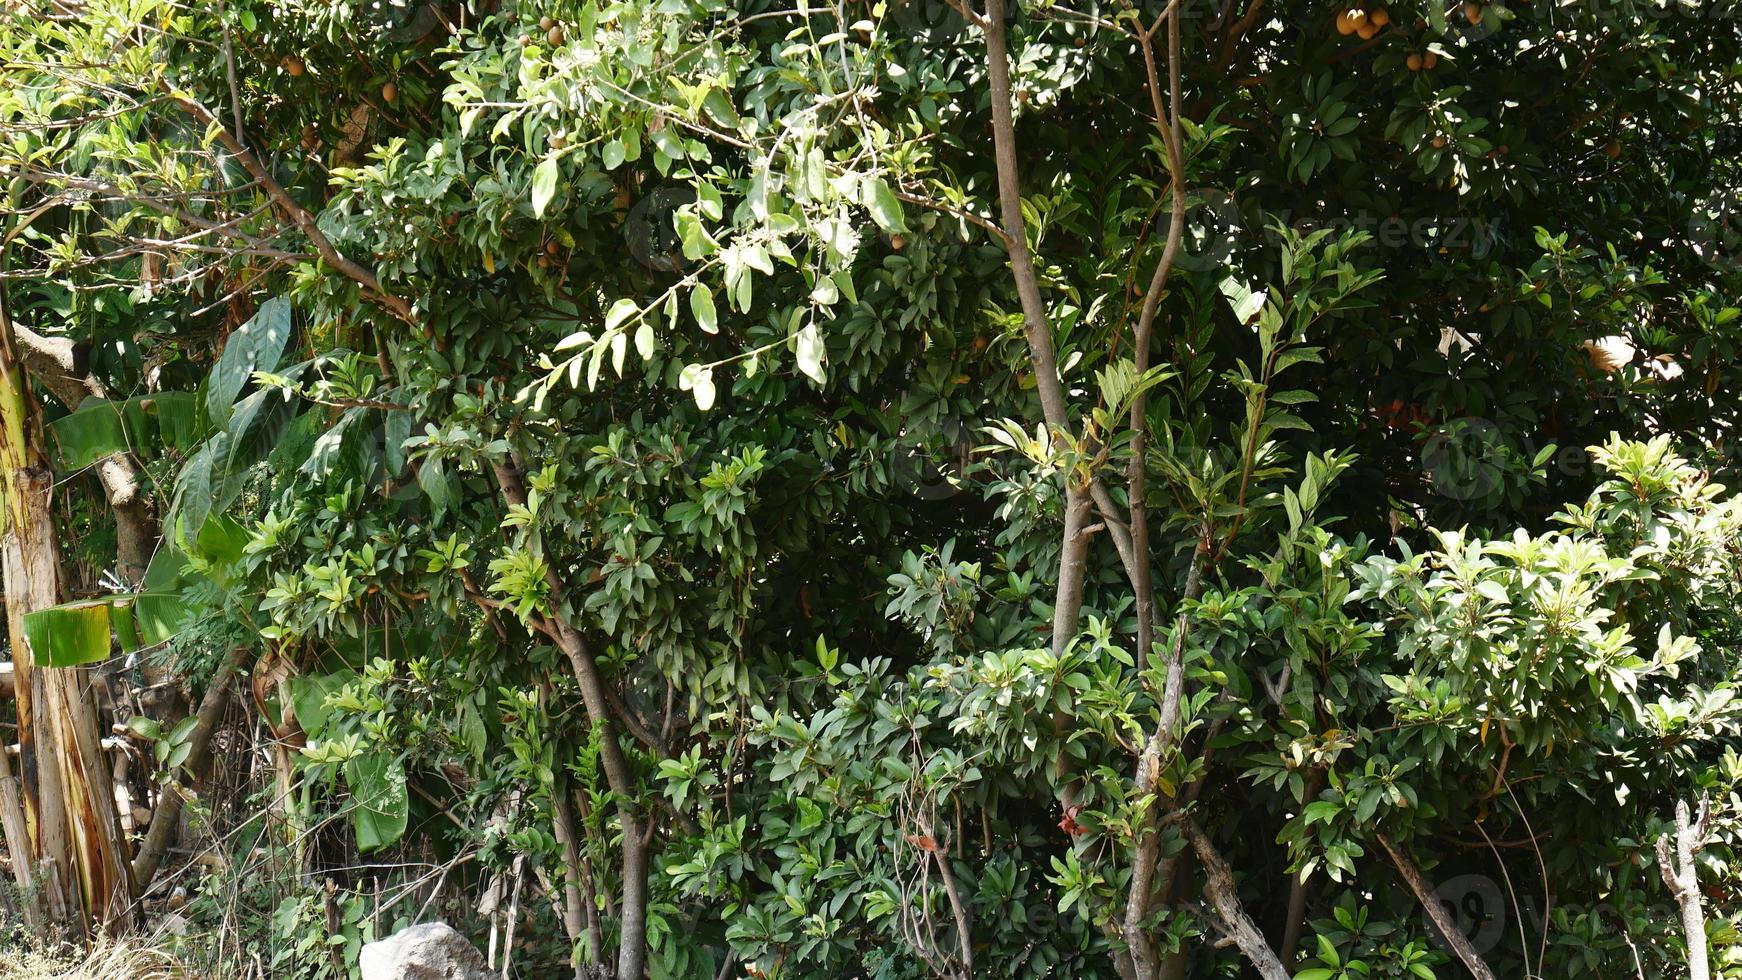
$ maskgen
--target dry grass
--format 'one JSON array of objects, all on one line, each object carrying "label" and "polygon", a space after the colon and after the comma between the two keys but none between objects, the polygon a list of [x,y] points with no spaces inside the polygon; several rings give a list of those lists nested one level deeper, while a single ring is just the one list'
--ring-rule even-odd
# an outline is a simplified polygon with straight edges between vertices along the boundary
[{"label": "dry grass", "polygon": [[0,951],[0,978],[7,980],[195,980],[192,975],[183,970],[169,954],[146,945],[142,940],[135,938],[102,942],[91,950],[64,948],[58,950]]}]

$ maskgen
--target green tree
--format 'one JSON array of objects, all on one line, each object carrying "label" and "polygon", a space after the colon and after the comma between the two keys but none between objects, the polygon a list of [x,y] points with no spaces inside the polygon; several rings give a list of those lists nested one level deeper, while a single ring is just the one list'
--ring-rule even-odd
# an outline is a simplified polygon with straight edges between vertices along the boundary
[{"label": "green tree", "polygon": [[[1739,779],[1730,609],[1738,48],[1723,6],[1201,3],[90,4],[75,18],[29,7],[5,23],[5,151],[24,351],[77,382],[45,412],[59,466],[115,533],[113,588],[162,605],[176,670],[219,694],[240,661],[274,738],[276,844],[298,872],[324,860],[310,840],[341,817],[364,853],[425,841],[517,878],[532,867],[551,889],[575,968],[621,976],[1433,976],[1455,933],[1427,877],[1499,873],[1513,930],[1447,951],[1477,976],[1656,970],[1691,958],[1668,913],[1686,884],[1644,871],[1677,803],[1715,800],[1706,855],[1728,855]],[[292,892],[276,903],[274,967],[289,976],[333,970],[325,939],[304,945],[317,900]],[[205,743],[161,738],[166,775]]]}]

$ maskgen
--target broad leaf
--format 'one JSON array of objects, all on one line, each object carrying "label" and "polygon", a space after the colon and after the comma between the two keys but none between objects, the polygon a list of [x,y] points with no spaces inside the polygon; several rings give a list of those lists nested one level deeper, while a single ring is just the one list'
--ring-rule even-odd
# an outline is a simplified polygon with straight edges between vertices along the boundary
[{"label": "broad leaf", "polygon": [[24,634],[35,664],[40,667],[71,667],[103,661],[109,657],[111,649],[111,600],[99,599],[54,606],[25,614],[23,621]]},{"label": "broad leaf", "polygon": [[272,370],[278,366],[291,333],[291,305],[285,298],[273,298],[264,303],[248,322],[231,334],[207,382],[206,393],[207,410],[213,424],[221,428],[228,425],[235,400],[254,372]]},{"label": "broad leaf", "polygon": [[407,826],[409,811],[405,772],[400,762],[385,753],[373,752],[355,756],[345,762],[345,777],[352,794],[350,816],[360,852],[367,853],[395,843],[404,833]]}]

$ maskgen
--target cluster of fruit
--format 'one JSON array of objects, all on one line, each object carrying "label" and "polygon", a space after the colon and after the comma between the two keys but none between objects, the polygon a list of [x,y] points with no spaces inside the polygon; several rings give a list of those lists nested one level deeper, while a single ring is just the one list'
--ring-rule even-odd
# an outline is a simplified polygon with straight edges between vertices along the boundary
[{"label": "cluster of fruit", "polygon": [[1341,10],[1336,19],[1336,31],[1343,36],[1356,35],[1364,40],[1372,38],[1383,28],[1390,23],[1390,14],[1386,8],[1380,7],[1370,10],[1352,7]]},{"label": "cluster of fruit", "polygon": [[[562,26],[551,17],[547,15],[540,18],[537,24],[538,30],[543,33],[543,39],[553,48],[561,46],[565,40],[565,36]],[[535,37],[532,33],[521,34],[518,40],[521,46],[525,47],[534,43]],[[518,18],[514,11],[509,11],[504,16],[505,20],[513,24]]]},{"label": "cluster of fruit", "polygon": [[[307,69],[306,63],[300,58],[295,55],[286,55],[279,59],[279,66],[290,76],[294,78],[299,78],[303,76]],[[383,100],[389,103],[395,102],[397,98],[397,87],[393,81],[388,81],[382,86],[380,93]],[[312,138],[305,127],[304,140],[304,146],[310,146]]]}]

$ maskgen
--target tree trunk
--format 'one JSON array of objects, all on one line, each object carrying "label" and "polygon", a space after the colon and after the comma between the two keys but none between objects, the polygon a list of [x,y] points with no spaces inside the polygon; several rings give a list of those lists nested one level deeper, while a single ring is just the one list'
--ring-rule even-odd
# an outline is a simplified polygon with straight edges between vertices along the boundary
[{"label": "tree trunk", "polygon": [[0,509],[0,569],[4,576],[8,629],[13,653],[21,755],[23,809],[29,840],[12,842],[12,849],[29,853],[42,890],[43,911],[52,922],[77,920],[85,931],[122,929],[130,915],[131,889],[120,822],[101,755],[96,706],[86,675],[77,669],[36,667],[23,633],[24,615],[60,602],[60,555],[50,508],[52,477],[47,465],[41,421],[14,339],[4,297],[0,292]]},{"label": "tree trunk", "polygon": [[[158,531],[149,503],[146,479],[138,464],[126,453],[116,453],[96,462],[95,469],[117,528],[116,556],[118,573],[124,581],[135,585],[141,580],[157,545]],[[88,398],[108,398],[104,385],[88,373],[81,370],[73,341],[63,338],[45,337],[17,324],[12,325],[20,361],[31,380],[41,385],[70,412],[75,410]]]},{"label": "tree trunk", "polygon": [[[221,665],[210,681],[197,713],[194,727],[189,736],[189,752],[185,767],[193,780],[203,779],[208,766],[211,738],[226,705],[231,682],[245,650],[238,648]],[[152,816],[149,828],[132,865],[132,872],[138,894],[145,894],[157,872],[180,823],[184,802],[183,791],[178,781],[173,781],[164,791]]]},{"label": "tree trunk", "polygon": [[1685,801],[1678,801],[1675,815],[1676,831],[1673,859],[1669,835],[1659,837],[1656,848],[1662,877],[1680,908],[1682,926],[1687,946],[1689,980],[1709,980],[1710,974],[1704,916],[1694,856],[1704,843],[1710,820],[1710,801],[1702,799],[1698,823],[1690,825],[1689,809]]}]

